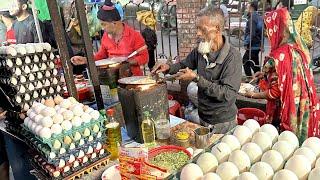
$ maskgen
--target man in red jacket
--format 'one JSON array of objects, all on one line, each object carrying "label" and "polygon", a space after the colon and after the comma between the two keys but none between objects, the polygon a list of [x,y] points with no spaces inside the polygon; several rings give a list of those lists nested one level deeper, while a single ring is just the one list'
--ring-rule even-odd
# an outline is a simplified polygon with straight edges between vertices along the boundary
[{"label": "man in red jacket", "polygon": [[[101,41],[101,46],[99,50],[94,57],[95,60],[99,60],[112,57],[126,57],[135,51],[140,49],[145,46],[145,42],[141,34],[126,24],[121,22],[121,18],[113,3],[109,0],[106,0],[103,6],[99,10],[97,15],[99,20],[101,21],[101,24],[105,31]],[[131,67],[131,71],[134,76],[139,76],[144,74],[139,66],[145,65],[148,61],[148,52],[146,48],[136,55],[129,59],[128,61]],[[75,56],[71,58],[72,63],[76,65],[85,64],[87,60],[85,57]]]}]

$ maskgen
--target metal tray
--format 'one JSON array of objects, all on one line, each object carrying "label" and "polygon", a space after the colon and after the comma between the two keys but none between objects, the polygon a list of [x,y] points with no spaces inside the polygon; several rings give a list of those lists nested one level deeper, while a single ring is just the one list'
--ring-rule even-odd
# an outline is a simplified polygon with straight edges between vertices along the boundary
[{"label": "metal tray", "polygon": [[141,85],[156,84],[156,79],[155,81],[152,77],[148,76],[131,76],[133,77],[128,77],[120,79],[117,81],[121,84],[128,85]]}]

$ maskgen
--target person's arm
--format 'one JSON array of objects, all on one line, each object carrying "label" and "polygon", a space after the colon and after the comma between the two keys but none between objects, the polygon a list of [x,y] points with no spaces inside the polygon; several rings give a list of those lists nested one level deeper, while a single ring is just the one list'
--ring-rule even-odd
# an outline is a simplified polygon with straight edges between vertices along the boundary
[{"label": "person's arm", "polygon": [[168,74],[176,74],[180,69],[184,69],[188,67],[190,69],[195,70],[197,67],[197,61],[199,57],[197,56],[201,55],[197,52],[197,49],[194,49],[183,61],[176,63],[170,66],[170,68],[168,72]]},{"label": "person's arm", "polygon": [[[148,50],[146,49],[144,49],[136,55],[132,57],[132,58],[128,60],[129,62],[132,61],[134,65],[139,65],[139,66],[147,64],[149,59]],[[134,33],[133,48],[135,50],[137,50],[142,47],[146,45],[145,42],[145,41],[141,34],[137,32]]]},{"label": "person's arm", "polygon": [[95,61],[103,59],[108,58],[108,51],[105,45],[105,44],[107,40],[106,38],[107,34],[105,32],[101,40],[101,44],[100,48],[96,54],[94,55],[94,59]]},{"label": "person's arm", "polygon": [[241,55],[237,53],[232,61],[227,64],[227,68],[226,68],[225,72],[223,72],[221,79],[213,82],[208,80],[201,76],[199,76],[198,87],[204,89],[205,94],[211,97],[215,98],[220,101],[228,101],[234,98],[237,94],[240,87],[242,72]]}]

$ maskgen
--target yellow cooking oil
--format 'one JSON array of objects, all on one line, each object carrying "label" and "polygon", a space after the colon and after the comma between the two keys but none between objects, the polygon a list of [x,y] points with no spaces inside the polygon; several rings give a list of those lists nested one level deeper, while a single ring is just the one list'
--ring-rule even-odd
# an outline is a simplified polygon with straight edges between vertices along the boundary
[{"label": "yellow cooking oil", "polygon": [[144,119],[141,124],[141,128],[143,140],[145,146],[147,147],[151,147],[155,145],[155,125],[153,120],[151,119],[150,114],[149,112],[145,112],[144,115]]},{"label": "yellow cooking oil", "polygon": [[107,138],[106,143],[106,148],[105,148],[110,154],[110,159],[113,160],[117,159],[119,156],[119,148],[121,144],[122,140],[121,134],[121,130],[120,123],[115,120],[114,115],[114,110],[112,109],[108,109],[107,112],[109,120],[105,126],[106,128],[106,134]]}]

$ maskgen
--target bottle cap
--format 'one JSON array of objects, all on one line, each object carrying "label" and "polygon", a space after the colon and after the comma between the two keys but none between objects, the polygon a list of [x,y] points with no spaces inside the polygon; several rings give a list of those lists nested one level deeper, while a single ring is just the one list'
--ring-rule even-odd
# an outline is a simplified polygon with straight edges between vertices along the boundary
[{"label": "bottle cap", "polygon": [[107,115],[109,116],[113,116],[115,111],[113,110],[115,109],[111,108],[107,110]]}]

